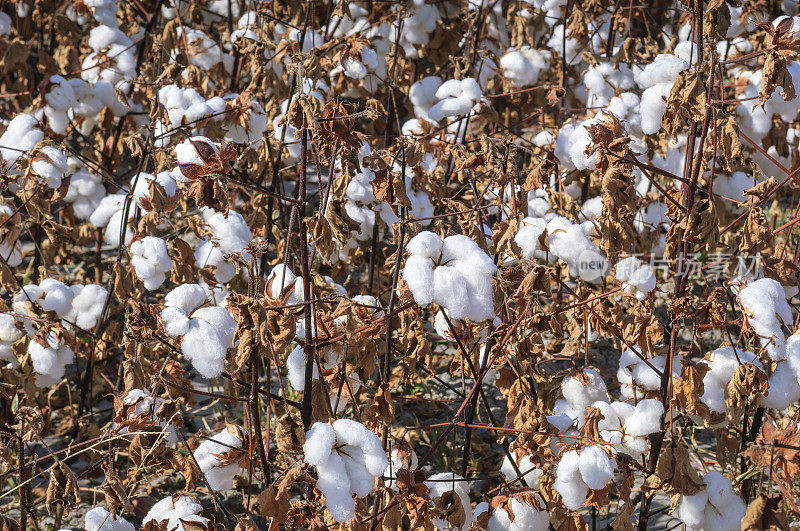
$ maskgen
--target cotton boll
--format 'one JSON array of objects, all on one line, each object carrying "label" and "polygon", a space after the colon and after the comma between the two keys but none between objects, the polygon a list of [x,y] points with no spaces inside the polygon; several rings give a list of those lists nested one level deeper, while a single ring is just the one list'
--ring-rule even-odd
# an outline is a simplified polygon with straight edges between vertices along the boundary
[{"label": "cotton boll", "polygon": [[31,159],[30,170],[36,175],[49,187],[55,189],[59,188],[63,179],[69,172],[69,168],[66,155],[63,151],[51,145],[45,145],[38,149]]},{"label": "cotton boll", "polygon": [[771,408],[782,411],[800,399],[800,385],[796,376],[790,365],[787,361],[780,361],[777,365],[773,373],[768,379],[769,389],[767,396],[760,397],[760,404],[765,407]]},{"label": "cotton boll", "polygon": [[37,385],[41,387],[49,387],[59,382],[64,376],[66,366],[70,364],[74,361],[74,355],[72,350],[68,346],[64,345],[64,341],[53,333],[49,333],[45,340],[47,345],[42,345],[39,341],[34,339],[29,343],[28,352],[33,366],[33,370],[37,373]]},{"label": "cotton boll", "polygon": [[169,292],[165,297],[165,305],[169,307],[175,307],[179,308],[188,314],[205,302],[207,297],[206,291],[198,284],[181,284]]},{"label": "cotton boll", "polygon": [[414,107],[414,112],[417,117],[422,118],[427,118],[429,109],[438,101],[436,93],[442,83],[442,79],[437,76],[429,76],[423,78],[412,85],[409,90],[409,100]]},{"label": "cotton boll", "polygon": [[541,71],[547,69],[550,63],[550,55],[541,52],[528,46],[524,46],[517,50],[511,48],[500,58],[500,65],[504,70],[504,77],[510,80],[513,86],[519,88],[530,86],[535,84],[538,80]]},{"label": "cotton boll", "polygon": [[216,378],[223,372],[227,346],[227,342],[220,334],[216,327],[201,319],[192,319],[188,331],[183,337],[181,344],[181,353],[189,360],[200,375],[206,378]]},{"label": "cotton boll", "polygon": [[24,332],[17,327],[15,319],[11,315],[5,314],[0,314],[0,360],[10,363],[12,368],[17,366],[18,362],[12,348],[13,344],[24,336]]},{"label": "cotton boll", "polygon": [[5,131],[0,137],[0,156],[5,163],[4,167],[7,169],[11,167],[23,153],[30,151],[44,138],[44,134],[38,127],[39,121],[31,114],[19,113],[8,124]]},{"label": "cotton boll", "polygon": [[92,330],[96,325],[104,309],[108,293],[106,289],[102,286],[97,284],[77,284],[69,287],[73,292],[72,307],[69,313],[65,319],[84,330]]},{"label": "cotton boll", "polygon": [[666,102],[672,88],[672,83],[659,83],[649,88],[642,93],[640,106],[641,120],[640,124],[641,130],[644,134],[656,134],[661,128],[664,114],[666,110]]},{"label": "cotton boll", "polygon": [[233,488],[234,476],[242,470],[240,466],[235,463],[224,465],[223,461],[224,455],[242,447],[243,442],[239,435],[231,433],[227,428],[202,442],[193,452],[200,469],[205,475],[210,487],[216,491],[225,491]]},{"label": "cotton boll", "polygon": [[480,321],[494,316],[492,295],[492,277],[496,269],[490,257],[471,239],[463,235],[451,236],[442,240],[432,232],[424,231],[410,240],[408,247],[409,257],[403,270],[403,278],[409,286],[418,304],[425,305],[435,302],[443,306],[453,319],[469,319],[475,321]]},{"label": "cotton boll", "polygon": [[131,261],[137,275],[144,283],[146,289],[151,290],[158,289],[166,279],[166,275],[172,267],[172,261],[167,251],[166,243],[160,238],[151,236],[147,236],[142,239],[136,241],[130,246]]},{"label": "cotton boll", "polygon": [[517,467],[522,475],[522,477],[518,478],[519,474],[514,469],[508,455],[505,455],[504,459],[500,470],[507,482],[530,486],[532,488],[538,490],[540,485],[540,480],[543,470],[539,469],[532,463],[529,455],[525,455],[517,459]]},{"label": "cotton boll", "polygon": [[166,520],[167,522],[166,531],[186,531],[182,522],[196,522],[202,525],[207,525],[209,520],[199,515],[203,509],[201,505],[193,498],[189,496],[182,496],[175,498],[168,496],[155,503],[142,521],[143,526],[152,521],[157,524]]},{"label": "cotton boll", "polygon": [[602,448],[598,446],[588,446],[581,450],[579,456],[579,469],[583,480],[589,488],[595,490],[602,489],[607,483],[613,479],[613,472],[615,465],[614,460],[610,458]]},{"label": "cotton boll", "polygon": [[553,487],[559,492],[566,507],[572,510],[576,510],[582,506],[588,494],[589,488],[583,480],[580,471],[580,457],[577,451],[571,450],[564,453],[561,457],[556,469],[556,479]]},{"label": "cotton boll", "polygon": [[645,436],[658,431],[661,427],[661,418],[664,413],[664,406],[659,400],[651,399],[645,399],[638,402],[633,412],[627,419],[625,423],[625,429],[627,434],[634,437],[639,436]]},{"label": "cotton boll", "polygon": [[52,278],[44,278],[39,285],[42,292],[42,298],[38,301],[44,311],[54,311],[60,318],[66,318],[69,314],[72,308],[72,303],[75,295],[71,289],[64,283]]},{"label": "cotton boll", "polygon": [[[488,524],[488,531],[544,531],[548,529],[550,518],[543,501],[538,494],[535,498],[536,505],[531,504],[528,497],[512,497],[505,506],[497,507],[492,512]],[[509,510],[513,517],[513,522],[509,514]],[[476,515],[479,513],[476,507]]]},{"label": "cotton boll", "polygon": [[674,515],[684,523],[688,529],[697,530],[704,529],[705,525],[705,510],[708,500],[708,493],[704,490],[694,495],[681,497]]},{"label": "cotton boll", "polygon": [[726,410],[724,395],[727,386],[740,363],[751,363],[763,370],[763,366],[753,352],[738,349],[734,351],[733,347],[726,346],[717,349],[706,355],[705,362],[709,365],[710,369],[703,378],[704,394],[700,397],[702,402],[709,406],[711,410],[717,413],[724,414]]},{"label": "cotton boll", "polygon": [[644,263],[635,257],[630,257],[624,259],[617,263],[616,268],[616,279],[622,283],[623,290],[641,300],[656,287],[656,279],[652,269],[649,264]]},{"label": "cotton boll", "polygon": [[[429,494],[431,499],[436,499],[449,492],[454,492],[462,506],[465,514],[465,522],[461,530],[465,531],[471,527],[473,513],[471,507],[469,496],[469,485],[462,476],[452,473],[438,473],[431,476],[426,480],[425,484],[429,489]],[[438,530],[450,529],[449,523],[443,520],[434,518],[433,521]]]},{"label": "cotton boll", "polygon": [[594,369],[590,368],[582,369],[582,374],[577,376],[570,376],[564,379],[561,384],[562,393],[565,399],[571,403],[584,408],[590,404],[599,400],[605,400],[607,396],[607,390],[606,386],[598,372]]},{"label": "cotton boll", "polygon": [[348,521],[354,517],[355,505],[352,495],[366,496],[373,488],[375,478],[384,472],[389,463],[383,451],[380,439],[360,423],[347,419],[337,419],[332,425],[316,422],[307,433],[303,449],[305,462],[316,467],[318,477],[317,488],[321,490],[326,498],[326,506],[335,520],[340,522]]},{"label": "cotton boll", "polygon": [[87,220],[95,210],[105,196],[106,192],[100,176],[90,172],[71,156],[68,161],[72,175],[71,175],[69,187],[65,196],[64,200],[72,205],[73,212],[76,218],[80,220]]},{"label": "cotton boll", "polygon": [[789,325],[793,322],[791,307],[787,304],[784,288],[775,279],[763,278],[749,283],[739,291],[738,298],[742,311],[758,336],[762,345],[772,359],[778,361],[784,358],[785,352],[785,338],[782,331],[781,322]]},{"label": "cotton boll", "polygon": [[136,531],[136,527],[131,523],[120,516],[115,517],[103,507],[94,507],[87,512],[84,517],[84,529],[87,531]]}]

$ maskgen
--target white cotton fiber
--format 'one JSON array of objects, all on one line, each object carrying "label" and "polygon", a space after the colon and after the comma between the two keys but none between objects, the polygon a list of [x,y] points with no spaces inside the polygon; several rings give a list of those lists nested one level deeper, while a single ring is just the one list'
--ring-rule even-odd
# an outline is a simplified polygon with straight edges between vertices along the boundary
[{"label": "white cotton fiber", "polygon": [[403,271],[403,277],[413,294],[416,302],[422,306],[435,302],[445,308],[452,319],[467,319],[478,321],[494,317],[492,286],[492,280],[496,267],[490,257],[471,239],[462,235],[450,236],[442,240],[434,233],[423,231],[412,239],[408,245],[409,256]]},{"label": "white cotton fiber", "polygon": [[131,258],[131,262],[134,267],[137,277],[141,279],[148,290],[154,290],[159,288],[166,279],[166,275],[172,267],[172,261],[168,253],[166,245],[163,239],[152,236],[147,236],[132,243],[130,248]]},{"label": "white cotton fiber", "polygon": [[87,512],[84,517],[84,527],[86,531],[135,531],[136,529],[134,525],[120,516],[115,517],[103,507],[94,507]]},{"label": "white cotton fiber", "polygon": [[615,463],[600,446],[593,445],[584,448],[580,451],[579,458],[579,469],[583,480],[590,489],[601,489],[613,478]]},{"label": "white cotton fiber", "polygon": [[350,521],[355,515],[355,504],[352,495],[365,496],[374,488],[375,478],[383,473],[389,463],[383,451],[380,439],[363,425],[350,419],[338,419],[331,424],[316,422],[307,433],[303,449],[305,463],[316,467],[318,477],[317,488],[325,495],[327,508],[337,522]]}]

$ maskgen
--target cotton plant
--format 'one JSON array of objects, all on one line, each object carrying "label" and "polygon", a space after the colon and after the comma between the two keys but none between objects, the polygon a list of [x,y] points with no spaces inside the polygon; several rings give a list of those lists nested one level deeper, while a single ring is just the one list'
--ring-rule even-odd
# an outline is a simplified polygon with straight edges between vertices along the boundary
[{"label": "cotton plant", "polygon": [[305,442],[303,446],[304,462],[315,468],[318,477],[316,486],[325,496],[327,509],[336,522],[347,522],[355,517],[355,507],[354,494],[360,497],[366,496],[374,489],[375,479],[383,473],[389,463],[378,436],[358,422],[348,419],[337,419],[331,424],[319,422],[314,423],[306,434]]},{"label": "cotton plant", "polygon": [[210,520],[200,515],[203,509],[194,497],[186,496],[181,496],[175,497],[170,495],[155,503],[147,513],[142,521],[142,526],[146,525],[150,522],[160,525],[166,521],[166,531],[189,531],[194,526],[209,526]]},{"label": "cotton plant", "polygon": [[202,441],[200,445],[194,450],[193,455],[210,488],[216,491],[224,492],[233,488],[235,475],[245,471],[235,459],[232,463],[228,458],[234,456],[243,447],[246,432],[237,426],[232,425],[210,437]]},{"label": "cotton plant", "polygon": [[704,530],[735,531],[740,529],[747,507],[743,500],[734,491],[731,481],[718,472],[713,470],[702,476],[706,487],[698,493],[693,495],[681,495],[673,514],[682,522],[688,530]]},{"label": "cotton plant", "polygon": [[236,322],[232,316],[225,308],[218,306],[203,306],[207,298],[207,291],[197,284],[182,284],[168,293],[165,298],[165,307],[161,312],[160,317],[167,335],[174,338],[181,337],[181,352],[200,375],[206,378],[214,378],[221,375],[225,367],[226,350],[234,346],[234,334],[236,327]]},{"label": "cotton plant", "polygon": [[435,302],[444,308],[453,319],[468,319],[474,321],[479,321],[494,318],[492,280],[496,267],[491,258],[469,237],[461,235],[449,236],[444,239],[429,231],[423,231],[410,240],[407,246],[408,255],[402,275],[418,304],[425,306]]},{"label": "cotton plant", "polygon": [[564,415],[573,421],[582,424],[586,416],[586,408],[596,401],[606,401],[608,397],[608,391],[605,383],[597,370],[593,368],[584,368],[577,374],[564,378],[561,383],[562,398],[556,400],[553,410],[554,415]]}]

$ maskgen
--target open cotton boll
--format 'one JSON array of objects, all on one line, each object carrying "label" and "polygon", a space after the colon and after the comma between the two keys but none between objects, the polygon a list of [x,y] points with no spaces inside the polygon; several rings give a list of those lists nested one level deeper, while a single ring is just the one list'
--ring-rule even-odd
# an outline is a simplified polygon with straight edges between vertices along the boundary
[{"label": "open cotton boll", "polygon": [[600,375],[594,368],[586,368],[581,370],[581,374],[574,376],[570,376],[562,380],[561,387],[562,393],[565,399],[572,404],[584,408],[594,402],[607,399],[607,388]]},{"label": "open cotton boll", "polygon": [[400,449],[396,447],[391,450],[390,455],[389,464],[383,473],[386,485],[395,491],[399,490],[396,484],[397,473],[401,470],[415,470],[418,465],[418,455],[411,449]]},{"label": "open cotton boll", "polygon": [[[125,419],[127,424],[135,425],[140,422],[148,424],[152,421],[163,429],[164,437],[165,442],[170,445],[178,442],[178,436],[174,426],[168,421],[171,419],[158,418],[156,414],[159,408],[165,401],[163,398],[159,397],[153,392],[147,389],[132,389],[123,396],[122,401],[125,407],[126,413]],[[128,433],[128,426],[123,426],[118,433],[123,434]],[[114,421],[114,429],[118,428],[118,422]]]},{"label": "open cotton boll", "polygon": [[38,128],[39,122],[32,114],[19,113],[8,124],[5,131],[0,137],[0,155],[5,162],[4,167],[7,169],[11,167],[23,153],[26,153],[34,148],[44,137],[44,133]]},{"label": "open cotton boll", "polygon": [[442,79],[437,76],[428,76],[412,84],[409,90],[409,100],[413,105],[415,115],[420,118],[428,118],[428,112],[432,106],[438,102],[436,95],[437,91],[442,84]]},{"label": "open cotton boll", "polygon": [[744,502],[734,491],[730,480],[716,471],[710,471],[702,477],[707,486],[703,491],[691,496],[681,496],[674,514],[691,530],[704,530],[735,531],[740,529],[742,520],[746,514],[747,508]]},{"label": "open cotton boll", "polygon": [[659,431],[661,427],[661,418],[664,413],[664,406],[659,400],[653,399],[643,399],[638,402],[630,415],[625,421],[625,430],[626,434],[632,437],[642,437]]},{"label": "open cotton boll", "polygon": [[451,318],[478,321],[494,317],[492,293],[492,278],[496,268],[491,258],[470,238],[462,235],[450,236],[442,240],[435,233],[424,231],[410,240],[407,248],[409,255],[403,270],[403,277],[412,292],[417,303],[424,306],[434,301],[446,309]]},{"label": "open cotton boll", "polygon": [[115,517],[103,507],[94,507],[87,512],[84,517],[84,529],[87,531],[136,531],[136,527],[131,523],[119,515]]},{"label": "open cotton boll", "polygon": [[87,220],[95,210],[105,196],[106,191],[102,183],[102,177],[90,172],[73,157],[68,157],[68,163],[70,166],[72,175],[71,175],[69,187],[63,201],[71,204],[75,217],[80,220]]},{"label": "open cotton boll", "polygon": [[76,284],[69,287],[74,295],[72,302],[72,307],[66,319],[80,328],[84,330],[91,330],[95,327],[103,312],[108,294],[106,288],[98,284]]},{"label": "open cotton boll", "polygon": [[661,83],[673,83],[680,72],[688,67],[689,63],[683,59],[672,54],[660,54],[655,57],[654,61],[646,66],[641,70],[634,73],[634,80],[640,88],[645,89]]},{"label": "open cotton boll", "polygon": [[150,522],[157,524],[166,521],[166,531],[188,531],[181,521],[189,523],[196,522],[202,525],[207,525],[209,520],[199,515],[203,509],[201,505],[193,497],[187,496],[181,496],[174,498],[170,495],[157,502],[148,512],[142,522],[143,527]]},{"label": "open cotton boll", "polygon": [[616,264],[616,279],[621,282],[624,291],[640,300],[644,300],[649,292],[653,291],[656,286],[656,279],[651,266],[634,257],[629,257],[622,260]]},{"label": "open cotton boll", "polygon": [[684,523],[689,530],[698,530],[705,529],[705,508],[708,503],[708,495],[705,489],[696,494],[688,496],[681,496],[680,500],[675,510],[674,515]]},{"label": "open cotton boll", "polygon": [[511,48],[500,58],[500,65],[504,70],[503,74],[505,78],[509,79],[514,87],[521,88],[533,85],[538,81],[540,72],[549,68],[550,62],[550,53],[544,53],[527,45],[517,49]]},{"label": "open cotton boll", "polygon": [[70,171],[67,162],[67,156],[63,151],[51,145],[45,145],[38,149],[31,159],[30,170],[36,175],[49,187],[55,189],[59,188],[63,179]]},{"label": "open cotton boll", "polygon": [[605,451],[599,446],[594,445],[582,448],[579,454],[579,469],[583,480],[589,488],[595,490],[602,489],[607,483],[613,479],[614,469],[616,465],[614,460],[608,457]]},{"label": "open cotton boll", "polygon": [[775,369],[768,379],[768,395],[760,397],[760,403],[762,406],[782,411],[786,409],[792,404],[800,400],[800,384],[788,361],[784,360],[777,363]]},{"label": "open cotton boll", "polygon": [[641,114],[640,127],[643,134],[656,134],[661,128],[664,114],[666,110],[666,102],[672,88],[672,82],[666,83],[659,83],[648,88],[642,93],[639,110]]},{"label": "open cotton boll", "polygon": [[724,414],[726,410],[724,395],[727,386],[740,364],[745,363],[751,363],[763,370],[763,365],[754,353],[728,346],[718,348],[705,356],[704,361],[710,368],[703,379],[704,393],[700,398],[714,412]]},{"label": "open cotton boll", "polygon": [[[660,389],[661,383],[661,377],[656,370],[664,372],[668,358],[664,355],[648,356],[646,364],[632,349],[627,349],[622,352],[619,361],[619,368],[617,372],[617,379],[621,385],[620,391],[622,396],[631,399],[635,398],[640,399],[644,391],[656,391]],[[672,374],[676,378],[680,375],[681,365],[677,357],[672,364]]]},{"label": "open cotton boll", "polygon": [[589,487],[583,480],[580,469],[580,456],[576,450],[571,450],[566,452],[562,455],[556,468],[556,478],[553,485],[555,489],[561,496],[565,506],[571,510],[577,510],[582,506],[589,492]]},{"label": "open cotton boll", "polygon": [[[462,506],[465,516],[465,523],[461,529],[465,531],[471,527],[473,512],[471,506],[469,495],[469,483],[461,476],[457,474],[444,472],[435,474],[431,476],[425,481],[425,485],[428,486],[430,498],[434,500],[449,492],[454,492]],[[452,529],[448,522],[434,517],[433,522],[438,530]]]},{"label": "open cotton boll", "polygon": [[132,243],[130,248],[131,260],[138,278],[142,280],[146,289],[151,290],[158,289],[166,279],[166,275],[172,267],[172,261],[168,253],[166,245],[163,239],[152,236],[147,236]]},{"label": "open cotton boll", "polygon": [[165,295],[165,306],[179,308],[188,314],[203,304],[207,298],[207,292],[198,284],[181,284]]},{"label": "open cotton boll", "polygon": [[57,315],[63,319],[68,317],[72,308],[72,304],[75,294],[67,285],[62,282],[52,278],[46,278],[40,282],[39,287],[42,293],[41,297],[38,301],[43,311],[54,311]]},{"label": "open cotton boll", "polygon": [[738,299],[743,313],[759,338],[761,343],[766,349],[771,359],[778,361],[784,358],[785,352],[785,337],[782,331],[782,323],[790,326],[793,321],[791,308],[786,300],[786,294],[782,285],[774,279],[763,278],[749,283],[738,292]]},{"label": "open cotton boll", "polygon": [[270,272],[267,278],[267,295],[273,299],[280,300],[285,293],[289,293],[288,299],[286,304],[290,305],[301,304],[303,300],[304,283],[302,277],[296,277],[292,271],[283,264],[277,264]]},{"label": "open cotton boll", "polygon": [[236,463],[224,464],[223,462],[225,455],[237,450],[242,447],[243,442],[244,430],[235,433],[238,427],[228,428],[205,440],[194,450],[193,454],[200,469],[205,475],[210,487],[217,491],[225,491],[233,488],[235,475],[243,469]]},{"label": "open cotton boll", "polygon": [[[494,508],[489,519],[488,526],[488,531],[546,531],[549,527],[550,517],[544,502],[538,494],[532,496],[528,495],[515,495],[503,506]],[[513,522],[511,516],[513,514]]]},{"label": "open cotton boll", "polygon": [[513,467],[508,455],[506,455],[502,463],[500,471],[508,483],[517,483],[524,486],[527,485],[534,489],[538,490],[540,486],[540,480],[543,470],[539,469],[532,463],[529,455],[525,455],[517,459],[516,465],[522,475],[521,479]]},{"label": "open cotton boll", "polygon": [[350,419],[338,419],[331,424],[316,422],[307,433],[303,449],[305,462],[316,467],[318,477],[317,488],[326,496],[326,507],[337,522],[350,521],[355,515],[355,504],[352,495],[365,496],[373,490],[375,478],[382,474],[389,463],[384,453],[380,439],[363,425]]},{"label": "open cotton boll", "polygon": [[37,373],[37,385],[40,387],[49,387],[59,382],[64,377],[66,366],[74,362],[74,353],[69,347],[65,345],[63,340],[51,332],[45,337],[46,345],[42,345],[38,340],[31,340],[29,344],[27,352],[30,357],[34,372]]},{"label": "open cotton boll", "polygon": [[437,122],[444,118],[454,116],[464,116],[470,113],[473,107],[483,99],[483,93],[477,81],[473,78],[465,78],[461,80],[449,80],[443,83],[437,90],[435,94],[439,101],[430,108],[428,113],[428,117]]},{"label": "open cotton boll", "polygon": [[23,331],[17,328],[15,319],[11,315],[5,314],[0,314],[0,360],[9,363],[13,369],[18,365],[17,359],[12,347],[15,342],[19,340],[25,335]]}]

